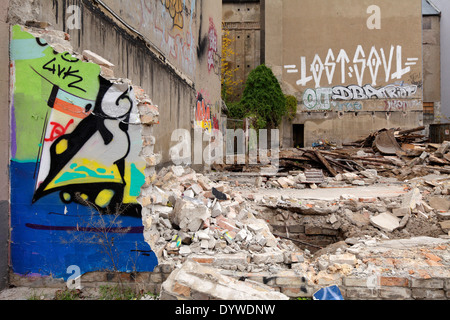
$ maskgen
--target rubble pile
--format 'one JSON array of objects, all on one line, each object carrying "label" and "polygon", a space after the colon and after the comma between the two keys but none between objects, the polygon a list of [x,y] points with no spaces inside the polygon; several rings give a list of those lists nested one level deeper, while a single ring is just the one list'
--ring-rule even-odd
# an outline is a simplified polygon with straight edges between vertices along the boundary
[{"label": "rubble pile", "polygon": [[[254,180],[246,178],[247,183],[240,183],[231,176],[225,179],[221,174],[200,174],[189,168],[174,166],[164,168],[151,178],[152,190],[143,198],[145,237],[162,262],[172,264],[179,268],[190,261],[216,268],[227,274],[245,273],[274,275],[286,272],[307,273],[313,282],[337,279],[368,267],[360,259],[356,259],[353,251],[347,252],[348,248],[372,241],[403,239],[424,236],[435,238],[448,237],[450,219],[448,193],[450,186],[450,179],[442,175],[432,175],[416,178],[408,183],[399,182],[378,175],[374,168],[356,173],[345,173],[326,178],[317,188],[326,189],[342,188],[348,192],[333,200],[305,199],[297,196],[304,191],[297,189],[295,182],[286,187],[269,185],[283,177],[287,180],[302,181],[304,173],[282,177],[271,177],[258,188],[261,179],[258,175]],[[352,188],[361,188],[361,184],[354,184],[354,180],[362,180],[367,187],[378,185],[380,189],[393,185],[399,193],[386,196],[374,194],[370,196],[351,195]]]},{"label": "rubble pile", "polygon": [[287,170],[302,170],[306,171],[314,168],[323,170],[328,176],[335,177],[343,174],[350,173],[358,174],[363,172],[367,173],[367,170],[376,170],[379,175],[386,177],[394,177],[400,180],[406,180],[422,176],[433,173],[438,173],[446,174],[450,173],[450,142],[445,142],[441,145],[432,143],[413,145],[414,144],[403,145],[401,151],[397,150],[397,154],[383,154],[368,148],[359,149],[355,148],[343,148],[330,151],[326,150],[290,149],[282,151],[280,155],[280,165]]},{"label": "rubble pile", "polygon": [[[307,176],[299,181],[291,177],[274,180],[270,180],[269,186],[280,187],[294,187],[303,188],[306,184],[315,187],[314,182],[320,182],[328,177],[340,177],[340,175],[352,173],[368,175],[369,170],[376,170],[379,176],[395,178],[399,180],[409,180],[413,178],[435,173],[440,174],[450,174],[450,142],[446,141],[441,144],[430,143],[425,140],[423,135],[416,133],[422,131],[426,128],[420,127],[406,130],[396,129],[384,129],[371,134],[367,137],[358,141],[346,144],[342,147],[326,144],[311,148],[301,148],[281,149],[279,155],[279,173],[302,172]],[[213,166],[219,171],[224,169],[235,172],[259,172],[258,166],[246,164],[241,165]],[[315,171],[321,171],[319,175],[311,173]],[[361,183],[358,178],[354,183]]]},{"label": "rubble pile", "polygon": [[267,222],[258,218],[259,212],[251,207],[247,200],[242,197],[239,192],[233,192],[229,182],[214,182],[204,175],[196,172],[190,168],[184,168],[180,166],[171,166],[163,169],[151,179],[154,188],[140,201],[143,205],[143,220],[145,228],[144,235],[159,259],[179,265],[189,257],[197,255],[204,255],[212,257],[228,256],[241,257],[245,263],[240,264],[226,258],[219,263],[222,268],[232,270],[263,271],[272,268],[287,268],[283,265],[275,266],[290,259],[292,253],[299,252],[299,248],[290,241],[278,239],[273,235]]}]

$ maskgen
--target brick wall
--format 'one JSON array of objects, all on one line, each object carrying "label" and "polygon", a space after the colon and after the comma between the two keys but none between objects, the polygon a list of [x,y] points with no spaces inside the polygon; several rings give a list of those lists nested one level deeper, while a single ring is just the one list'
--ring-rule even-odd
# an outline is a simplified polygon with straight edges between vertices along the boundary
[{"label": "brick wall", "polygon": [[436,278],[426,279],[422,279],[406,277],[377,277],[375,278],[378,285],[373,286],[374,283],[372,279],[363,277],[341,276],[337,274],[316,277],[312,280],[292,270],[288,270],[275,274],[259,274],[227,272],[227,275],[260,282],[270,286],[292,298],[305,297],[312,298],[313,294],[322,288],[334,285],[338,286],[345,300],[445,300],[450,299],[450,279],[442,279]]},{"label": "brick wall", "polygon": [[[366,277],[344,276],[337,274],[319,274],[311,279],[297,270],[285,270],[274,274],[268,272],[252,273],[224,270],[222,274],[241,280],[251,280],[269,286],[293,299],[301,297],[312,298],[313,294],[322,288],[334,285],[338,286],[345,300],[450,300],[450,279],[435,278],[423,279],[408,277],[376,277],[376,282]],[[124,286],[138,288],[157,295],[161,292],[161,285],[169,276],[174,269],[173,265],[163,264],[155,268],[154,272],[136,273],[137,274],[123,273],[94,272],[83,275],[81,279],[81,285],[86,288],[97,288],[101,286],[118,284],[120,280]],[[10,276],[12,285],[33,288],[63,288],[67,285],[63,281],[42,277],[23,277],[11,274]]]},{"label": "brick wall", "polygon": [[[171,265],[167,265],[163,264],[156,267],[153,272],[127,273],[99,272],[92,272],[82,275],[80,283],[83,288],[98,288],[102,286],[114,286],[120,283],[126,287],[136,288],[154,294],[160,294],[161,286],[175,268]],[[68,285],[62,279],[54,279],[50,277],[32,276],[22,276],[11,273],[10,276],[10,284],[17,287],[40,288],[51,288],[64,289]]]}]

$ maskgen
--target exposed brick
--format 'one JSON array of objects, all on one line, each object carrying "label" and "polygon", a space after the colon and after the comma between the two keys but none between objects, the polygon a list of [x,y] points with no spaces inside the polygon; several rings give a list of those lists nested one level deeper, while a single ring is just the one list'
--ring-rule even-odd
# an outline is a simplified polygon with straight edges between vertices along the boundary
[{"label": "exposed brick", "polygon": [[429,253],[425,253],[425,257],[433,261],[438,262],[442,260],[441,258],[433,254]]},{"label": "exposed brick", "polygon": [[291,298],[306,297],[311,297],[314,293],[314,289],[311,287],[305,286],[301,286],[303,287],[283,287],[281,288],[281,292]]},{"label": "exposed brick", "polygon": [[181,296],[188,297],[190,297],[191,291],[191,289],[190,288],[180,284],[181,283],[176,282],[174,285],[173,290],[173,292]]},{"label": "exposed brick", "polygon": [[343,284],[347,287],[367,287],[367,283],[368,279],[366,277],[362,278],[352,277],[347,277],[343,279]]},{"label": "exposed brick", "polygon": [[442,279],[412,279],[411,283],[411,287],[414,288],[419,288],[436,289],[440,289],[444,288],[444,280]]},{"label": "exposed brick", "polygon": [[392,300],[411,299],[411,289],[407,288],[391,287],[384,287],[380,289],[380,297],[386,299]]},{"label": "exposed brick", "polygon": [[445,290],[450,291],[450,279],[446,279],[445,282],[444,286]]},{"label": "exposed brick", "polygon": [[92,272],[82,275],[81,280],[83,282],[102,282],[106,281],[106,273],[104,272]]},{"label": "exposed brick", "polygon": [[439,267],[444,266],[444,265],[440,263],[433,260],[426,260],[427,264],[434,267]]},{"label": "exposed brick", "polygon": [[412,294],[413,298],[417,299],[434,300],[445,299],[446,297],[445,292],[446,291],[437,289],[438,290],[417,288],[412,290]]},{"label": "exposed brick", "polygon": [[214,263],[214,258],[201,257],[197,257],[193,256],[195,257],[191,257],[189,258],[196,262],[202,264],[210,264]]},{"label": "exposed brick", "polygon": [[378,296],[378,290],[374,289],[364,288],[352,287],[350,288],[346,288],[346,290],[345,297],[351,299],[351,300],[356,299],[376,299]]},{"label": "exposed brick", "polygon": [[216,223],[220,228],[235,232],[237,229],[235,224],[234,221],[233,221],[222,216],[218,216],[216,220]]},{"label": "exposed brick", "polygon": [[150,281],[154,283],[161,283],[163,282],[163,278],[161,273],[154,273],[150,275]]},{"label": "exposed brick", "polygon": [[396,287],[408,287],[409,285],[409,281],[407,278],[395,277],[380,277],[380,284],[381,286]]},{"label": "exposed brick", "polygon": [[137,273],[135,276],[135,282],[140,283],[147,283],[150,279],[150,277],[152,273],[143,272],[141,273]]},{"label": "exposed brick", "polygon": [[369,203],[373,203],[377,201],[377,198],[373,197],[362,197],[358,199],[360,201],[358,202]]},{"label": "exposed brick", "polygon": [[276,285],[281,286],[298,286],[303,285],[307,282],[303,280],[305,278],[297,276],[295,277],[277,277],[275,281]]}]

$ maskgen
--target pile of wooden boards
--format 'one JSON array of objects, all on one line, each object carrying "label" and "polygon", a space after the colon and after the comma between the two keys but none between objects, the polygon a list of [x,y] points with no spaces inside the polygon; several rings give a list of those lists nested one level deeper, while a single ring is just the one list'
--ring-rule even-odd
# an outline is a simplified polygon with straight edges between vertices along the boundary
[{"label": "pile of wooden boards", "polygon": [[384,176],[394,176],[401,179],[409,179],[416,176],[421,176],[431,173],[437,173],[450,174],[450,142],[447,141],[441,144],[436,144],[420,142],[415,142],[418,136],[415,132],[425,129],[422,127],[403,131],[381,130],[360,141],[342,148],[334,148],[330,150],[324,150],[316,148],[290,149],[280,150],[280,167],[284,170],[293,170],[319,168],[329,175],[334,177],[341,173],[363,171],[367,169],[375,169]]}]

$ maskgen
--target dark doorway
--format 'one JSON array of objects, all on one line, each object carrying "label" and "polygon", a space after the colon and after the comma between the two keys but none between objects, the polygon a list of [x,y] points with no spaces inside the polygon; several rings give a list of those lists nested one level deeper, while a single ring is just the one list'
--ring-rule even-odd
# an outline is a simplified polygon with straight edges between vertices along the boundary
[{"label": "dark doorway", "polygon": [[304,148],[304,124],[294,124],[293,127],[293,143],[294,143],[293,147],[296,148]]}]

